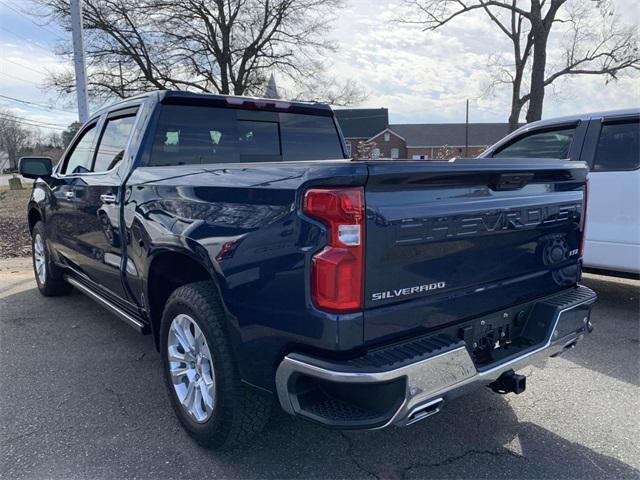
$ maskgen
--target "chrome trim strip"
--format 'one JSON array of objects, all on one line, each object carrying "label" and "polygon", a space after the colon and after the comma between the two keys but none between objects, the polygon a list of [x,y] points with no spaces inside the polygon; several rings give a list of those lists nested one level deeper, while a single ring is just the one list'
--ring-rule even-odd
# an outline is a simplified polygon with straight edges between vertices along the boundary
[{"label": "chrome trim strip", "polygon": [[387,423],[373,429],[384,428],[393,424],[404,426],[414,422],[409,420],[412,413],[433,403],[457,396],[465,391],[467,387],[490,384],[506,371],[521,368],[563,351],[566,346],[575,342],[579,337],[572,334],[554,340],[553,335],[563,314],[580,306],[593,303],[597,297],[592,297],[559,311],[543,345],[529,352],[486,370],[478,371],[465,346],[398,368],[381,372],[343,372],[331,370],[304,362],[286,355],[276,371],[276,383],[278,398],[283,409],[288,413],[296,415],[297,400],[289,394],[288,383],[293,376],[300,374],[340,383],[361,383],[382,382],[405,377],[408,382],[404,400]]},{"label": "chrome trim strip", "polygon": [[126,323],[140,332],[142,332],[144,328],[144,324],[127,313],[77,280],[66,275],[65,280],[90,298],[115,314]]}]

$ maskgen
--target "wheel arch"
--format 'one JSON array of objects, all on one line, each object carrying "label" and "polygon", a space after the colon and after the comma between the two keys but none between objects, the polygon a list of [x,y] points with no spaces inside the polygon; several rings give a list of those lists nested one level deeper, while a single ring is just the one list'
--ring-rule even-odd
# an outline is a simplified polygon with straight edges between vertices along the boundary
[{"label": "wheel arch", "polygon": [[160,324],[165,304],[173,291],[186,284],[202,281],[210,281],[214,284],[221,302],[224,304],[221,292],[219,275],[211,264],[187,250],[162,249],[155,251],[151,258],[146,277],[145,296],[150,326],[156,348],[159,348],[159,338]]},{"label": "wheel arch", "polygon": [[29,233],[31,234],[36,223],[43,220],[43,216],[40,211],[36,203],[30,203],[28,207],[28,223]]}]

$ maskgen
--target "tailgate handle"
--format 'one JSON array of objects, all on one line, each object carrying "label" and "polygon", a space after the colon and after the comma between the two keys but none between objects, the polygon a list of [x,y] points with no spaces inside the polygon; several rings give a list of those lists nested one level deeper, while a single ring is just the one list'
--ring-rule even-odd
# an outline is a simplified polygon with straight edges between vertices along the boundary
[{"label": "tailgate handle", "polygon": [[492,187],[493,190],[502,191],[517,190],[522,188],[530,182],[534,175],[533,173],[503,173],[498,176],[494,183]]}]

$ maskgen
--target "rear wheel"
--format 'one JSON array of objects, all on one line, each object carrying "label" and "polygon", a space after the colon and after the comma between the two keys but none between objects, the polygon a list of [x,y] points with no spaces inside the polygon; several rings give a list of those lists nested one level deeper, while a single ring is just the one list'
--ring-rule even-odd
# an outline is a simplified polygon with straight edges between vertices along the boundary
[{"label": "rear wheel", "polygon": [[54,264],[51,258],[47,247],[44,224],[39,220],[34,226],[32,232],[32,255],[34,271],[38,288],[42,295],[47,296],[55,296],[67,294],[71,291],[72,287],[63,278],[62,270]]},{"label": "rear wheel", "polygon": [[271,405],[271,397],[249,388],[241,382],[237,365],[232,355],[230,339],[226,330],[224,311],[220,304],[215,286],[212,282],[197,282],[180,287],[171,295],[165,307],[160,332],[164,377],[174,410],[186,430],[199,443],[210,448],[227,447],[241,444],[262,430],[269,417]]}]

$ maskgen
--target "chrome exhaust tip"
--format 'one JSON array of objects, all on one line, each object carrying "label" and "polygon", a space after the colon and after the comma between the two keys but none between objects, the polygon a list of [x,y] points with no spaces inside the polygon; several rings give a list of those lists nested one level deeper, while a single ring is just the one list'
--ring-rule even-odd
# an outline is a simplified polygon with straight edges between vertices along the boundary
[{"label": "chrome exhaust tip", "polygon": [[444,404],[444,399],[440,398],[437,399],[417,407],[410,413],[405,424],[403,424],[407,426],[418,422],[434,415],[440,412],[442,407]]}]

